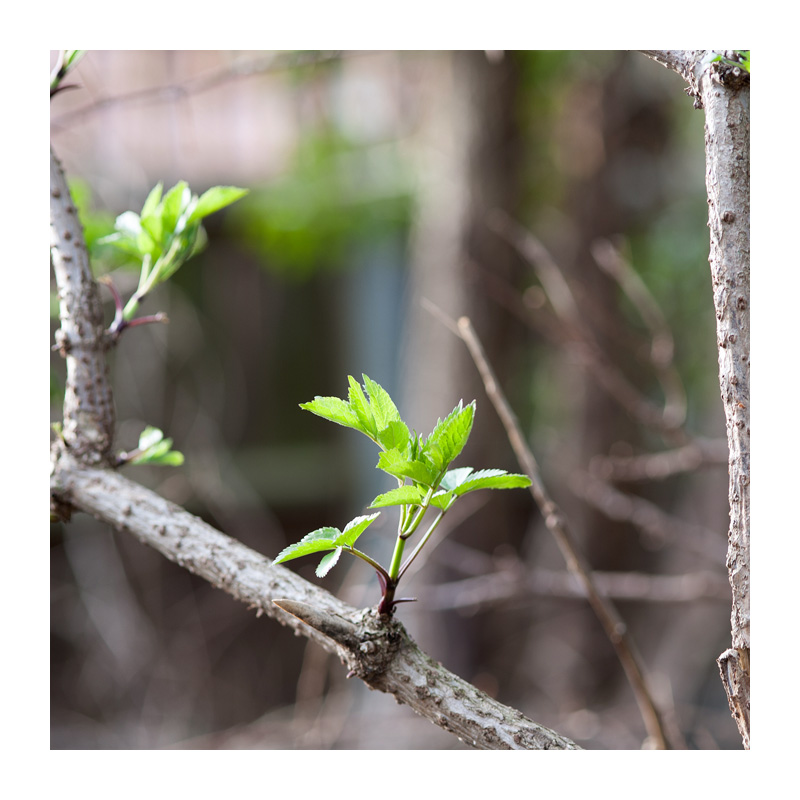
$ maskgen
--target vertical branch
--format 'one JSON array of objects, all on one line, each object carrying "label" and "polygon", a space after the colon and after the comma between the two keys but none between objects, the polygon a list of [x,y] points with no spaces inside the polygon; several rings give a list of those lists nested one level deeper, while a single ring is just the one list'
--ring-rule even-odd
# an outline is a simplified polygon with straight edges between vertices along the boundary
[{"label": "vertical branch", "polygon": [[732,591],[732,650],[720,657],[720,668],[732,712],[737,722],[745,747],[749,749],[750,557],[750,426],[749,420],[750,348],[749,298],[750,294],[750,199],[749,83],[738,89],[727,87],[715,79],[716,72],[707,71],[700,80],[701,97],[705,108],[706,180],[709,204],[710,262],[716,321],[720,388],[725,413],[729,453],[729,495],[730,517],[727,564]]},{"label": "vertical branch", "polygon": [[731,710],[737,723],[745,748],[749,750],[750,683],[750,455],[749,398],[750,335],[749,308],[750,252],[749,189],[750,167],[750,97],[749,74],[739,68],[707,63],[704,51],[642,51],[647,55],[681,74],[687,81],[696,106],[705,108],[706,182],[709,208],[710,262],[716,322],[720,389],[725,413],[729,455],[729,495],[730,517],[727,564],[732,593],[732,646],[717,659]]},{"label": "vertical branch", "polygon": [[103,325],[103,317],[97,287],[92,276],[82,228],[61,166],[51,149],[50,158],[50,195],[51,259],[58,288],[61,326],[56,335],[57,347],[66,361],[67,372],[64,403],[63,438],[69,451],[85,464],[97,464],[108,460],[112,442],[114,426],[114,409],[105,356],[106,340]]}]

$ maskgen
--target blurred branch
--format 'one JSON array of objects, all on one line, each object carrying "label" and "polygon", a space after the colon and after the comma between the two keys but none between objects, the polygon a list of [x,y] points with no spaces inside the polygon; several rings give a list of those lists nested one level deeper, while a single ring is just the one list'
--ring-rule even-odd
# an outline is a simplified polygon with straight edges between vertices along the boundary
[{"label": "blurred branch", "polygon": [[[662,409],[643,395],[605,355],[587,326],[562,271],[542,243],[503,211],[496,210],[489,221],[492,229],[518,250],[534,269],[562,329],[560,341],[608,394],[612,397],[637,421],[660,432],[671,439],[684,443],[688,437],[682,426],[683,417],[679,410],[669,403]],[[670,396],[675,397],[674,388],[670,386]],[[530,319],[530,312],[524,314]]]},{"label": "blurred branch", "polygon": [[716,320],[720,387],[726,421],[729,456],[729,494],[730,517],[727,563],[733,596],[731,622],[732,648],[719,656],[719,664],[730,707],[747,750],[750,742],[750,444],[749,408],[750,398],[750,73],[722,63],[709,63],[705,57],[706,51],[641,51],[646,55],[681,74],[689,85],[689,93],[696,97],[695,106],[705,109],[706,182],[709,212],[711,277]]},{"label": "blurred branch", "polygon": [[727,442],[721,439],[708,439],[697,437],[688,444],[672,450],[633,456],[595,456],[590,463],[590,473],[607,481],[629,481],[658,480],[682,473],[695,471],[704,466],[715,466],[726,465],[728,457]]},{"label": "blurred branch", "polygon": [[[302,67],[333,62],[348,55],[342,51],[289,51],[285,52],[270,52],[260,57],[233,63],[227,66],[179,83],[147,88],[97,100],[82,107],[55,117],[50,123],[56,131],[115,106],[136,103],[149,103],[172,102],[208,91],[236,80]],[[362,55],[365,51],[356,51],[351,55]]]},{"label": "blurred branch", "polygon": [[667,543],[676,543],[683,549],[719,564],[722,538],[706,527],[677,519],[663,511],[658,506],[643,498],[622,492],[604,481],[585,472],[578,472],[571,477],[570,486],[573,492],[611,519],[620,522],[627,522],[639,528],[647,538],[650,547],[660,547]]},{"label": "blurred branch", "polygon": [[[533,597],[585,598],[584,592],[572,572],[534,569],[523,572],[521,564],[519,570],[506,570],[438,585],[432,588],[432,603],[439,609],[468,608],[508,602],[527,602]],[[701,600],[727,601],[729,593],[725,578],[707,571],[677,575],[657,575],[628,572],[604,572],[594,571],[592,575],[598,590],[604,596],[616,600],[655,603],[691,603]]]},{"label": "blurred branch", "polygon": [[674,341],[671,331],[661,310],[647,287],[638,274],[609,241],[600,239],[594,242],[591,249],[595,261],[602,270],[615,280],[637,310],[641,318],[651,333],[650,361],[664,392],[665,402],[663,416],[670,426],[680,426],[684,424],[686,416],[686,396],[682,380],[674,365]]},{"label": "blurred branch", "polygon": [[614,606],[598,589],[594,581],[591,568],[576,542],[563,513],[550,496],[542,480],[538,465],[520,427],[516,417],[504,395],[480,342],[468,318],[463,316],[456,323],[430,302],[425,302],[426,307],[465,343],[481,376],[488,396],[497,411],[521,467],[531,480],[530,491],[571,572],[575,577],[608,636],[632,688],[648,733],[660,749],[683,745],[678,731],[667,732],[662,713],[656,705],[643,664],[627,631],[627,627]]}]

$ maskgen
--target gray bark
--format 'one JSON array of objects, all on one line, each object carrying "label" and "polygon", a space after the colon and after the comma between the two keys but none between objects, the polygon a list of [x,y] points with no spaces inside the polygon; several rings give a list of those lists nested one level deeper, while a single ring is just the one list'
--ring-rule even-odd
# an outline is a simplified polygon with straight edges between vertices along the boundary
[{"label": "gray bark", "polygon": [[61,454],[51,488],[62,500],[133,536],[181,566],[255,609],[258,615],[265,614],[309,638],[340,659],[351,675],[361,678],[372,688],[387,693],[476,749],[580,749],[574,742],[524,716],[521,712],[501,704],[441,666],[418,648],[398,621],[380,622],[374,609],[354,608],[240,543],[153,492],[109,469],[85,468],[65,453]]},{"label": "gray bark", "polygon": [[87,463],[100,463],[107,459],[110,452],[114,427],[114,410],[105,357],[106,338],[97,286],[92,279],[82,228],[62,169],[51,149],[50,158],[50,197],[51,259],[58,286],[61,326],[56,336],[57,347],[65,358],[67,369],[62,436],[71,453]]},{"label": "gray bark", "polygon": [[749,750],[750,684],[750,427],[749,423],[750,365],[750,244],[750,182],[750,76],[739,68],[703,62],[705,51],[642,51],[647,55],[681,74],[689,85],[687,92],[695,98],[695,106],[705,110],[706,179],[709,209],[711,275],[716,321],[720,388],[725,413],[729,456],[729,495],[730,517],[727,564],[732,593],[732,646],[719,657],[718,663],[732,713],[737,723],[745,748]]}]

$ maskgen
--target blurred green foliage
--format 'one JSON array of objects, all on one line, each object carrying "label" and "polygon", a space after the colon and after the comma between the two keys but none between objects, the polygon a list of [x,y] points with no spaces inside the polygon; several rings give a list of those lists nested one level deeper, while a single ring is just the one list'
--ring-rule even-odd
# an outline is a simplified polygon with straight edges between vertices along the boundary
[{"label": "blurred green foliage", "polygon": [[83,227],[85,240],[90,253],[99,249],[98,241],[109,234],[113,233],[115,217],[110,211],[96,207],[90,186],[86,181],[79,177],[72,177],[68,179],[69,186],[73,201],[78,211],[80,221]]},{"label": "blurred green foliage", "polygon": [[350,253],[359,246],[407,231],[410,225],[412,205],[411,170],[405,167],[397,150],[391,143],[367,146],[348,141],[330,125],[323,125],[299,142],[289,169],[270,185],[254,189],[247,202],[231,210],[228,221],[231,231],[246,246],[258,254],[264,267],[286,278],[303,281],[319,271],[348,267]]}]

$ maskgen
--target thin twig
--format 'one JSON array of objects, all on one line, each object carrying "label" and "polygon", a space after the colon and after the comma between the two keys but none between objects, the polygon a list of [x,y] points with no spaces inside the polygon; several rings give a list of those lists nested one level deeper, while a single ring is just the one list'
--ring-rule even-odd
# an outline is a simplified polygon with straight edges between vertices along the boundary
[{"label": "thin twig", "polygon": [[504,395],[469,319],[463,316],[456,323],[430,302],[424,305],[465,343],[479,371],[487,393],[501,420],[521,467],[531,480],[530,491],[542,514],[546,525],[553,535],[571,573],[575,575],[613,646],[633,690],[648,733],[659,749],[683,745],[678,732],[667,733],[663,716],[654,700],[642,662],[627,632],[627,627],[614,606],[597,588],[592,578],[591,568],[569,530],[565,516],[549,495],[542,480],[536,459],[526,441],[516,417]]},{"label": "thin twig", "polygon": [[[341,59],[344,54],[340,51],[321,52],[307,51],[305,52],[276,52],[214,70],[204,75],[197,76],[180,83],[151,87],[97,100],[79,108],[56,117],[52,121],[52,127],[57,130],[115,106],[136,103],[147,103],[170,102],[209,91],[232,81],[289,69],[332,62]],[[354,54],[362,54],[362,50]]]}]

